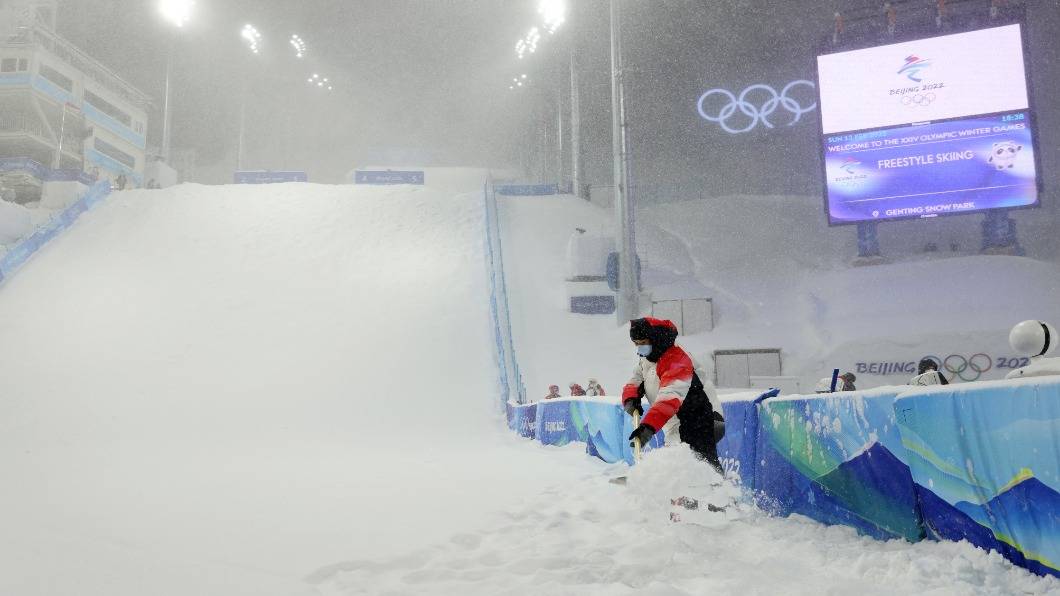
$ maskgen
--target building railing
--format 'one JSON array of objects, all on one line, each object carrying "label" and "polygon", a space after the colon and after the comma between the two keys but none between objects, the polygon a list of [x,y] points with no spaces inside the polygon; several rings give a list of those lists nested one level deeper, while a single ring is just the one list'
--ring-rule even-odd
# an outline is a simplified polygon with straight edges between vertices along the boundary
[{"label": "building railing", "polygon": [[41,24],[23,30],[21,35],[10,39],[0,45],[16,46],[36,45],[50,52],[60,59],[66,62],[95,82],[144,110],[151,102],[151,98],[108,68],[57,34]]}]

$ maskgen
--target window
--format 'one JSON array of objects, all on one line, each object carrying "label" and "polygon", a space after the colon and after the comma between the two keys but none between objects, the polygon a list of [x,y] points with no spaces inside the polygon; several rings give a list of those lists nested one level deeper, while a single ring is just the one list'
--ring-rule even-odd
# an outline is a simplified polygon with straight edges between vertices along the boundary
[{"label": "window", "polygon": [[132,120],[130,115],[114,105],[86,89],[84,93],[84,100],[105,114],[121,123],[127,127],[131,127]]},{"label": "window", "polygon": [[73,92],[73,80],[55,69],[41,63],[39,70],[40,75],[68,92]]},{"label": "window", "polygon": [[13,72],[23,72],[27,70],[28,66],[28,60],[25,58],[4,58],[0,63],[0,72],[6,73]]},{"label": "window", "polygon": [[101,153],[117,161],[131,169],[136,168],[136,161],[134,157],[101,139],[95,137],[94,142],[94,147]]}]

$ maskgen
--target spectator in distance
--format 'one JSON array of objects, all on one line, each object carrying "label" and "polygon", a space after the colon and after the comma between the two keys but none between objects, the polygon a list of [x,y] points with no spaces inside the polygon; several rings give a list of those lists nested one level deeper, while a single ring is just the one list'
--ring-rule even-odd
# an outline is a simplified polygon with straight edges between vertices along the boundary
[{"label": "spectator in distance", "polygon": [[586,392],[579,384],[572,382],[569,386],[571,396],[585,396]]},{"label": "spectator in distance", "polygon": [[586,396],[605,396],[606,394],[604,390],[596,378],[590,378],[586,390]]},{"label": "spectator in distance", "polygon": [[854,384],[856,377],[852,372],[846,372],[838,378],[842,380],[842,391],[856,391],[856,388]]},{"label": "spectator in distance", "polygon": [[558,385],[549,385],[549,393],[543,399],[553,399],[557,398],[562,397],[559,392],[559,389]]},{"label": "spectator in distance", "polygon": [[938,364],[933,358],[924,358],[919,362],[917,375],[910,381],[910,385],[947,385],[949,382],[942,373],[938,371]]}]

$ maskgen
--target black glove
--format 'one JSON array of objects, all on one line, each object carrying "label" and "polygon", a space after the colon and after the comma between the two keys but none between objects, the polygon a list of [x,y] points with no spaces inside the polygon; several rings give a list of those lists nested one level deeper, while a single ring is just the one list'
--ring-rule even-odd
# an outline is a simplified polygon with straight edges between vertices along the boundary
[{"label": "black glove", "polygon": [[629,437],[631,447],[634,447],[634,439],[639,439],[641,447],[646,446],[656,432],[650,425],[642,423],[633,431]]},{"label": "black glove", "polygon": [[625,401],[623,405],[625,412],[631,416],[632,416],[635,411],[639,415],[643,415],[643,410],[640,398],[632,398]]}]

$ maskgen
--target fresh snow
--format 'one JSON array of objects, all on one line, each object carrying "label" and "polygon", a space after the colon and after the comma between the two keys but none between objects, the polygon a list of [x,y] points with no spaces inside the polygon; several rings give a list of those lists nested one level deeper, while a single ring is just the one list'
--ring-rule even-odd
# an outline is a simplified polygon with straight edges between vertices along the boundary
[{"label": "fresh snow", "polygon": [[[653,451],[642,465],[631,471],[626,486],[611,484],[606,477],[615,472],[603,464],[587,467],[575,483],[554,482],[516,503],[506,505],[498,520],[486,531],[455,533],[447,542],[409,550],[405,556],[354,559],[322,569],[311,578],[327,596],[421,594],[477,596],[538,593],[603,595],[788,594],[794,595],[849,594],[889,596],[895,594],[971,595],[1046,594],[1060,592],[1060,580],[1038,577],[1013,566],[996,553],[987,553],[966,543],[880,541],[858,536],[852,528],[823,525],[798,516],[786,519],[771,518],[741,501],[733,485],[710,486],[721,479],[682,446]],[[700,499],[700,512],[677,509],[682,522],[670,522],[671,498],[682,495]],[[581,456],[573,450],[537,446],[527,451],[548,450],[562,467],[565,459]],[[724,513],[703,512],[706,502],[728,507]]]},{"label": "fresh snow", "polygon": [[[587,458],[582,447],[546,448],[511,435],[500,420],[483,251],[482,173],[454,173],[441,186],[376,188],[290,184],[255,187],[182,187],[118,193],[92,211],[0,287],[0,408],[0,465],[6,480],[0,495],[0,594],[45,595],[517,594],[541,591],[560,594],[837,593],[1034,594],[1060,590],[1056,580],[1039,578],[964,544],[877,542],[802,519],[771,520],[744,503],[676,525],[669,522],[670,497],[685,495],[728,506],[740,493],[731,484],[710,485],[712,473],[681,447],[656,451],[622,488],[606,481],[628,469]],[[533,271],[558,266],[550,249],[507,270],[519,334],[533,329],[540,341],[518,345],[537,392],[546,378],[560,384],[597,375],[612,394],[635,358],[622,329],[606,317],[582,317],[571,325],[561,288]],[[515,255],[532,242],[532,225],[552,222],[539,241],[564,255],[568,232],[577,224],[559,203],[503,205]],[[602,219],[598,209],[576,202],[587,224]]]}]

